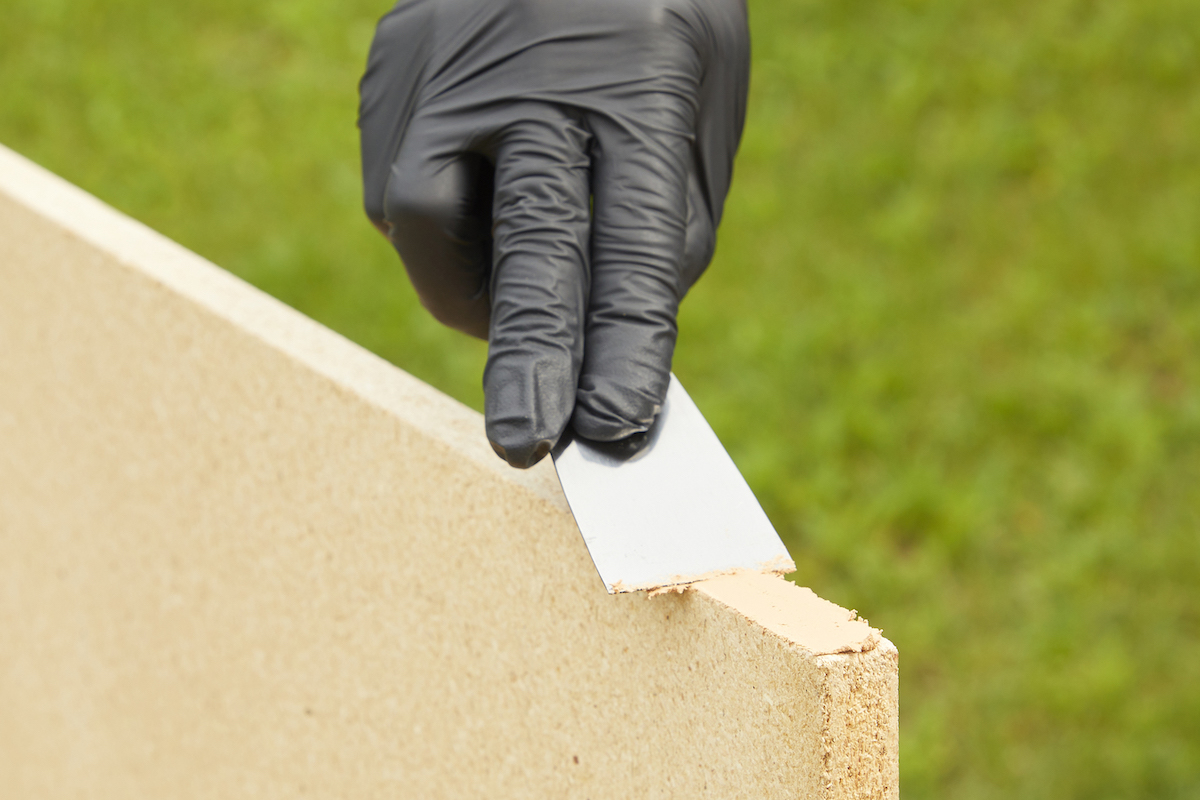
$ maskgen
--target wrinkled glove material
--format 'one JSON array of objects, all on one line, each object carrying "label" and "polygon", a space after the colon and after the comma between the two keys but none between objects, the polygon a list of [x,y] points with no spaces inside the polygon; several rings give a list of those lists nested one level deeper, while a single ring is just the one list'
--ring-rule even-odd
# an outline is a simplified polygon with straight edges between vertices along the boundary
[{"label": "wrinkled glove material", "polygon": [[486,429],[494,450],[514,466],[528,467],[546,455],[570,423],[585,438],[612,442],[650,429],[665,397],[677,332],[676,315],[682,297],[705,269],[712,253],[744,120],[749,70],[749,41],[744,0],[402,0],[379,23],[359,90],[364,201],[368,216],[395,246],[423,305],[442,323],[490,342],[484,377]]}]

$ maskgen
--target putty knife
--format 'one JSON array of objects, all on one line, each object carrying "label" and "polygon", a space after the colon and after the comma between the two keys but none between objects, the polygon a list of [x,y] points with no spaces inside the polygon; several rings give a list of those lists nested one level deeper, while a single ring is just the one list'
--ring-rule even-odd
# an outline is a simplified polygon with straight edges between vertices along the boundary
[{"label": "putty knife", "polygon": [[644,447],[630,458],[612,446],[564,435],[552,454],[560,482],[593,561],[609,593],[661,589],[739,570],[785,573],[795,571],[794,562],[747,484],[708,423],[675,376],[671,377],[664,405]]}]

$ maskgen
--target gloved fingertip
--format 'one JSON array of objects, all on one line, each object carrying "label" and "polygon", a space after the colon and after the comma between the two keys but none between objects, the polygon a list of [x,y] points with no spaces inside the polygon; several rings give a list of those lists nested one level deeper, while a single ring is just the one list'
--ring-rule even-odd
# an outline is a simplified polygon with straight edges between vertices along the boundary
[{"label": "gloved fingertip", "polygon": [[490,444],[498,456],[514,467],[524,469],[531,467],[542,460],[551,450],[554,444],[548,439],[542,439],[528,444],[522,443],[506,446],[494,440],[489,439]]},{"label": "gloved fingertip", "polygon": [[575,407],[572,418],[572,426],[579,435],[595,442],[615,443],[645,433],[650,430],[661,408],[658,404],[642,409],[638,412],[626,414],[614,413],[611,409],[592,408],[585,398],[580,398]]},{"label": "gloved fingertip", "polygon": [[574,402],[576,378],[569,354],[551,349],[539,350],[536,343],[518,342],[522,347],[498,344],[494,336],[484,374],[486,435],[494,450],[512,466],[523,469],[534,465],[549,453],[567,427]]}]

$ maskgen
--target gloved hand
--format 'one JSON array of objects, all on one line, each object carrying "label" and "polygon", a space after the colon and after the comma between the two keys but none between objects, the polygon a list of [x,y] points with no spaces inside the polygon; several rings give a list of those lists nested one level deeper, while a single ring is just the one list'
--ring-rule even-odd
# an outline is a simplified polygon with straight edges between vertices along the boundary
[{"label": "gloved hand", "polygon": [[665,396],[675,342],[677,304],[709,263],[743,125],[749,69],[745,0],[402,0],[379,23],[361,86],[360,123],[365,204],[368,216],[396,247],[423,305],[441,322],[490,342],[484,378],[487,435],[497,453],[517,468],[531,466],[547,454],[570,422],[579,436],[610,442],[650,429]]}]

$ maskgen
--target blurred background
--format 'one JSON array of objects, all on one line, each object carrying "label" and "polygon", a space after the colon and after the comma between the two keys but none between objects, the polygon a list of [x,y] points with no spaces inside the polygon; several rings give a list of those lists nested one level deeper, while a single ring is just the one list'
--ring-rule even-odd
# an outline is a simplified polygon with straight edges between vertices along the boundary
[{"label": "blurred background", "polygon": [[[683,306],[676,370],[727,445],[801,566],[793,579],[866,616],[899,646],[902,656],[902,790],[906,798],[1200,798],[1200,4],[1190,0],[890,0],[750,0],[755,62],[749,119],[715,261]],[[438,326],[420,308],[395,255],[360,211],[356,85],[383,0],[5,0],[0,11],[0,141],[470,405],[480,409],[484,345]]]}]

